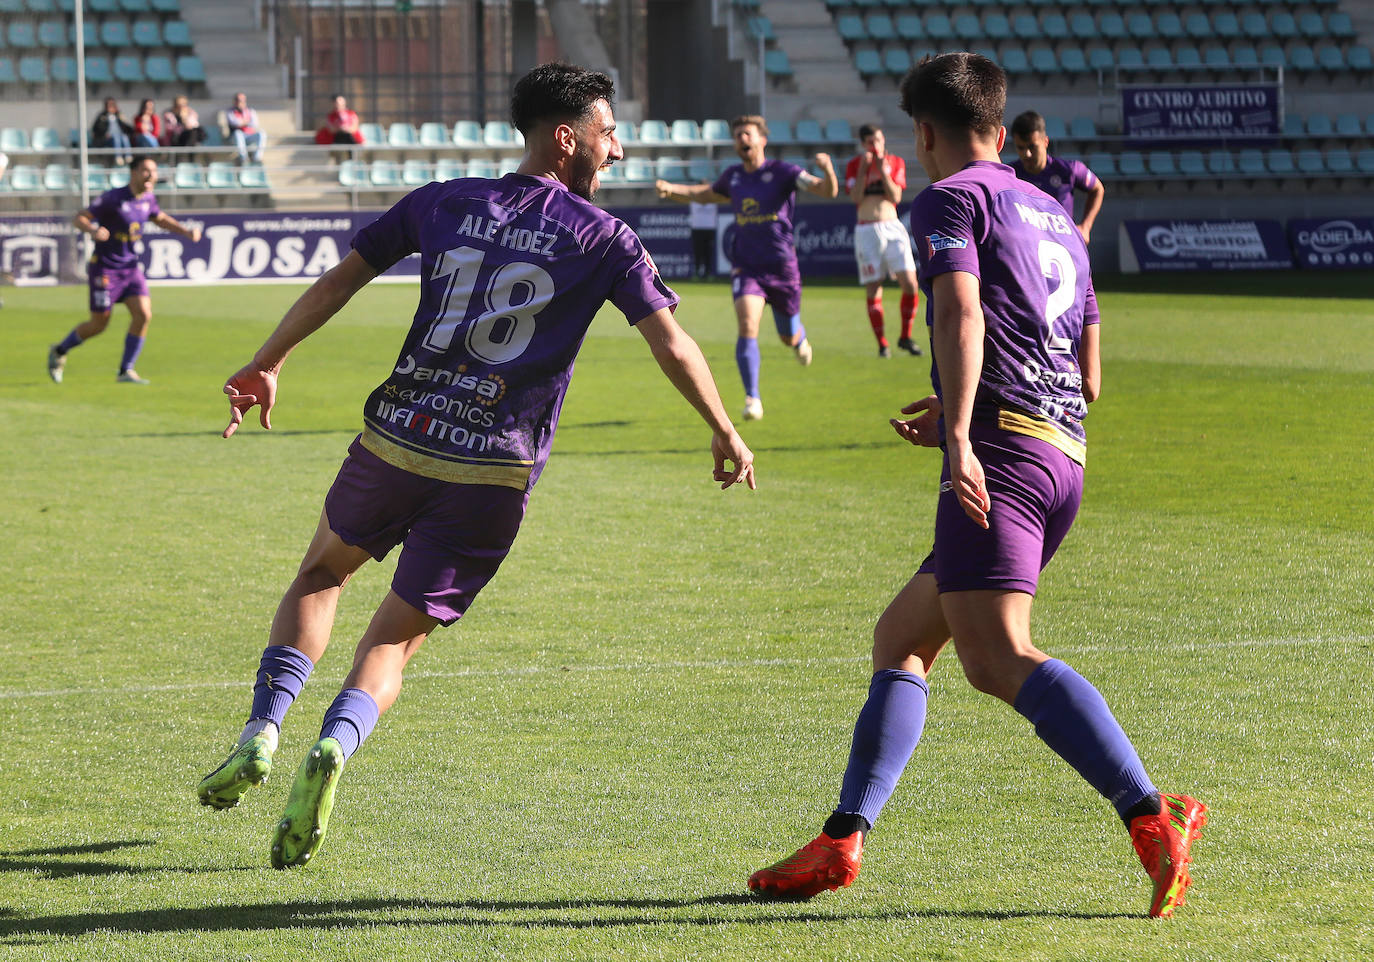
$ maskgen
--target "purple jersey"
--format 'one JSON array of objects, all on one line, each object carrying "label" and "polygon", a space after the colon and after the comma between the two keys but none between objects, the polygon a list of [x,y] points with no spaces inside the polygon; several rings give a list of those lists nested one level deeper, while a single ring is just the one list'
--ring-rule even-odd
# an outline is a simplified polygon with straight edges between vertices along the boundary
[{"label": "purple jersey", "polygon": [[1011,165],[1018,178],[1031,184],[1053,197],[1064,207],[1070,217],[1074,217],[1074,189],[1092,190],[1099,180],[1086,165],[1077,160],[1067,160],[1047,156],[1046,166],[1038,175],[1027,172],[1019,159]]},{"label": "purple jersey", "polygon": [[162,212],[151,189],[136,198],[130,188],[126,186],[104,192],[87,209],[97,225],[106,228],[110,235],[108,241],[96,242],[90,264],[99,269],[117,270],[134,267],[139,264],[137,247],[141,242],[144,223],[154,220]]},{"label": "purple jersey", "polygon": [[804,172],[801,167],[779,160],[765,160],[754,172],[748,172],[741,163],[728,167],[711,187],[714,192],[729,198],[735,221],[730,259],[733,265],[748,272],[791,276],[797,274],[796,252],[793,237],[793,217],[797,180]]},{"label": "purple jersey", "polygon": [[638,237],[621,221],[572,193],[557,181],[511,173],[498,180],[458,179],[417,188],[353,238],[353,248],[379,273],[414,251],[421,255],[419,304],[392,374],[367,398],[362,442],[370,451],[399,468],[439,480],[530,489],[545,463],[576,356],[591,321],[608,298],[633,323],[679,300],[661,279]]},{"label": "purple jersey", "polygon": [[[914,200],[910,224],[919,257],[918,275],[927,299],[927,323],[934,325],[932,290],[934,276],[960,270],[977,276],[986,329],[983,366],[972,412],[975,422],[994,424],[1008,431],[1043,438],[1082,464],[1086,452],[1082,420],[1086,413],[1078,355],[1083,328],[1099,321],[1086,247],[1078,230],[1052,197],[1018,179],[1008,165],[977,160],[950,177],[931,184]],[[939,371],[931,365],[936,394],[941,394]]]}]

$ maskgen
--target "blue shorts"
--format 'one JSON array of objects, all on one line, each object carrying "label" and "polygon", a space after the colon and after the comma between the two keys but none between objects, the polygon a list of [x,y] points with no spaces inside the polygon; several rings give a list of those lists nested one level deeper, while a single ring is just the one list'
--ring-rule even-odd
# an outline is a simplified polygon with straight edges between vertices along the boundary
[{"label": "blue shorts", "polygon": [[947,455],[942,471],[933,549],[918,571],[934,573],[939,591],[1014,590],[1035,595],[1040,571],[1049,563],[1075,519],[1082,497],[1083,467],[1054,446],[1040,439],[975,424],[971,431],[973,450],[983,467],[992,508],[988,514],[989,529],[982,529],[965,514],[954,491],[945,489],[950,476]]},{"label": "blue shorts", "polygon": [[506,557],[519,529],[528,500],[528,492],[501,486],[460,484],[421,477],[385,462],[355,440],[325,500],[325,512],[330,528],[347,544],[362,548],[380,562],[398,544],[403,544],[391,588],[403,600],[448,626],[460,618]]}]

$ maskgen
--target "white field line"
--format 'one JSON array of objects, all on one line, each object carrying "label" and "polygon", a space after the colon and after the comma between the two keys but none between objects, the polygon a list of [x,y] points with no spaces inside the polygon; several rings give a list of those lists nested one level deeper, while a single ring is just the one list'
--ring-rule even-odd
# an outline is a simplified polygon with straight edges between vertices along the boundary
[{"label": "white field line", "polygon": [[[515,677],[546,674],[602,672],[633,672],[703,670],[733,670],[763,668],[802,668],[867,662],[868,654],[849,656],[798,658],[721,659],[690,661],[636,662],[616,664],[551,664],[467,669],[449,672],[415,671],[406,673],[407,682],[472,677]],[[252,688],[253,675],[246,673],[244,677],[231,681],[192,682],[180,684],[66,688],[34,690],[0,689],[0,699],[87,697],[131,695],[204,689]],[[1288,648],[1374,642],[1374,636],[1327,637],[1238,639],[1214,642],[1182,642],[1170,645],[1170,652],[1207,651],[1248,648]],[[1067,653],[1086,653],[1123,650],[1119,645],[1093,644],[1055,646],[1055,650]]]}]

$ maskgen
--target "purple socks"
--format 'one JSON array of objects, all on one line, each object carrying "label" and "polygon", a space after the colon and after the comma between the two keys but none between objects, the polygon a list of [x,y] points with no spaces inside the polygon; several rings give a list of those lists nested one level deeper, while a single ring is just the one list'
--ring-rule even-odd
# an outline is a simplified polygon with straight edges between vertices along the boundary
[{"label": "purple socks", "polygon": [[62,355],[66,354],[75,347],[83,343],[83,339],[78,335],[77,331],[74,327],[69,333],[56,347],[57,354]]},{"label": "purple socks", "polygon": [[756,398],[760,398],[759,389],[760,353],[757,338],[738,337],[736,348],[736,360],[746,396]]},{"label": "purple socks", "polygon": [[1027,679],[1016,696],[1014,708],[1034,724],[1037,735],[1111,803],[1124,818],[1127,812],[1156,791],[1130,741],[1096,688],[1064,662],[1052,659],[1042,663]]},{"label": "purple socks", "polygon": [[320,739],[333,738],[340,743],[345,759],[349,758],[372,731],[378,721],[380,710],[373,697],[361,689],[351,688],[342,690],[325,714],[320,735]]},{"label": "purple socks", "polygon": [[145,338],[140,336],[126,334],[123,353],[118,374],[122,374],[132,369],[143,347]]},{"label": "purple socks", "polygon": [[314,666],[312,661],[300,651],[290,646],[267,646],[263,653],[253,692],[253,701],[250,719],[269,719],[280,729],[290,706],[299,695]]},{"label": "purple socks", "polygon": [[870,683],[869,695],[857,719],[836,813],[860,815],[871,825],[891,795],[903,770],[920,739],[925,721],[929,689],[926,681],[916,674],[898,669],[885,669],[875,673]]}]

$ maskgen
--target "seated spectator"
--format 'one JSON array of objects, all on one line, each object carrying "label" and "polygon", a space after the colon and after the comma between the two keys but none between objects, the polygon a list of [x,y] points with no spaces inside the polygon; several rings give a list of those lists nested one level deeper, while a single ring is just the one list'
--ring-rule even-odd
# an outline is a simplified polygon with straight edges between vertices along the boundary
[{"label": "seated spectator", "polygon": [[160,145],[162,133],[162,121],[156,111],[154,100],[145,98],[140,104],[139,112],[133,120],[134,133],[132,140],[137,147],[144,148],[156,148]]},{"label": "seated spectator", "polygon": [[329,144],[341,144],[358,145],[364,143],[364,138],[360,130],[360,123],[357,113],[349,108],[344,95],[337,95],[334,99],[334,110],[327,117],[321,133],[328,138],[322,142]]},{"label": "seated spectator", "polygon": [[262,153],[266,143],[265,133],[261,130],[256,111],[247,104],[246,94],[239,92],[234,95],[233,106],[225,112],[226,124],[239,156],[240,164],[246,164],[249,160],[249,149],[253,149],[252,162],[262,164]]},{"label": "seated spectator", "polygon": [[94,121],[91,131],[91,146],[101,149],[112,149],[117,152],[112,159],[114,166],[123,166],[129,162],[132,149],[131,137],[135,129],[121,116],[116,99],[111,97],[105,99],[105,109]]},{"label": "seated spectator", "polygon": [[197,112],[190,106],[187,96],[175,96],[172,106],[163,116],[163,145],[174,147],[197,147],[206,141],[206,131],[201,125]]}]

